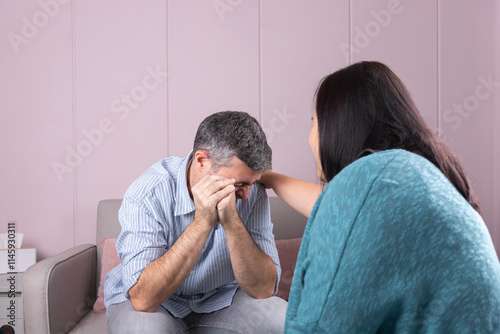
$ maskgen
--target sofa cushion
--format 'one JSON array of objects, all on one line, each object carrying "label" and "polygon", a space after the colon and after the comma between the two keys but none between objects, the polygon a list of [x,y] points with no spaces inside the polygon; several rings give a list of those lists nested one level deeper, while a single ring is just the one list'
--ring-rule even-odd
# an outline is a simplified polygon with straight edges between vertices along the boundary
[{"label": "sofa cushion", "polygon": [[117,238],[103,238],[101,241],[102,254],[101,261],[101,272],[100,283],[98,289],[98,293],[96,301],[93,307],[94,312],[105,312],[104,297],[104,279],[106,274],[120,263],[120,260],[117,254],[115,247],[116,242]]},{"label": "sofa cushion", "polygon": [[279,257],[282,270],[281,279],[279,284],[277,296],[282,298],[288,301],[289,294],[296,263],[299,250],[301,244],[302,238],[296,238],[292,239],[276,240],[276,245],[278,252]]}]

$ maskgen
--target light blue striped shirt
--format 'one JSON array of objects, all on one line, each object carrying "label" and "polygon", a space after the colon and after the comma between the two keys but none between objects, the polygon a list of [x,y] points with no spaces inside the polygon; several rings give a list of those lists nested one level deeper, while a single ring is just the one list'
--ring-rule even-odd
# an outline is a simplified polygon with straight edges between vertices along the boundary
[{"label": "light blue striped shirt", "polygon": [[[189,155],[184,157],[172,157],[160,160],[134,181],[125,194],[119,213],[119,219],[122,229],[116,244],[116,249],[121,263],[106,275],[104,284],[105,306],[127,301],[129,290],[137,281],[143,269],[168,251],[194,218],[195,207],[187,189],[186,170]],[[218,223],[211,233],[199,258],[187,279],[174,295],[161,304],[176,317],[182,318],[192,312],[201,313],[209,313],[229,306],[238,287],[232,268],[223,227]],[[278,276],[275,289],[276,293],[281,273],[278,255],[273,236],[268,198],[264,186],[257,184],[250,190],[248,200],[237,200],[237,210],[242,221],[255,242],[275,263]]]}]

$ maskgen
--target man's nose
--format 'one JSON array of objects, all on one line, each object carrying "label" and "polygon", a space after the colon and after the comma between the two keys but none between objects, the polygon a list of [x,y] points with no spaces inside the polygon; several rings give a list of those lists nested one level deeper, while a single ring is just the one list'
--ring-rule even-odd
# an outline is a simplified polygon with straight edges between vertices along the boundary
[{"label": "man's nose", "polygon": [[250,190],[252,186],[251,185],[249,186],[243,186],[239,188],[236,192],[236,193],[240,199],[245,200],[248,198],[249,194],[249,190]]}]

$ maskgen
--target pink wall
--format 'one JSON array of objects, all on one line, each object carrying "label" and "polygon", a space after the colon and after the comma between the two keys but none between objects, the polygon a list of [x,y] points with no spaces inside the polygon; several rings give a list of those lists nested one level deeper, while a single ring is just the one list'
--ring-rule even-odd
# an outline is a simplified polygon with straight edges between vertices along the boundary
[{"label": "pink wall", "polygon": [[[0,2],[0,116],[0,151],[3,158],[0,170],[0,232],[5,233],[8,220],[17,220],[17,231],[25,234],[24,244],[36,246],[41,259],[82,243],[95,243],[95,219],[98,200],[109,198],[120,198],[130,183],[154,162],[165,156],[186,154],[190,148],[197,125],[206,116],[216,111],[230,109],[247,111],[261,121],[273,147],[275,170],[315,182],[315,165],[307,143],[316,84],[325,75],[352,62],[363,60],[379,60],[391,66],[407,84],[424,116],[434,129],[438,129],[463,160],[483,204],[485,219],[496,244],[500,247],[500,116],[494,111],[500,107],[499,86],[476,88],[486,81],[499,82],[500,6],[497,1],[437,0],[433,1],[389,0],[317,0],[313,1],[285,0],[221,0],[190,2],[179,0],[141,2],[129,0],[24,0]],[[457,105],[466,109],[460,114],[453,107]]]}]

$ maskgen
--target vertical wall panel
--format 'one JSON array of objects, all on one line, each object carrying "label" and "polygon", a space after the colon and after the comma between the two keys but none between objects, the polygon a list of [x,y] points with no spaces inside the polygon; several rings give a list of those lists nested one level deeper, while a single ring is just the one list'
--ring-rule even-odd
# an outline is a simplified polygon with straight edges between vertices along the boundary
[{"label": "vertical wall panel", "polygon": [[[174,0],[168,2],[168,50],[169,84],[168,102],[169,110],[169,154],[182,156],[187,154],[192,147],[197,127],[205,117],[217,111],[230,110],[245,111],[259,119],[259,84],[258,1],[203,1],[193,2]],[[221,3],[226,5],[221,7]]]},{"label": "vertical wall panel", "polygon": [[349,1],[317,1],[313,3],[301,1],[271,0],[262,1],[261,34],[261,93],[262,123],[273,151],[273,167],[275,171],[313,182],[317,181],[315,160],[308,143],[308,138],[312,123],[311,118],[314,111],[314,94],[319,82],[323,77],[348,64],[348,60],[343,57],[341,46],[343,42],[348,43],[349,37],[348,23],[349,19]]},{"label": "vertical wall panel", "polygon": [[352,1],[352,25],[351,40],[353,47],[353,61],[370,60],[378,60],[391,67],[407,86],[415,101],[421,113],[432,128],[437,129],[437,11],[436,1],[388,0],[359,0]]},{"label": "vertical wall panel", "polygon": [[131,0],[97,1],[82,0],[76,2],[75,14],[76,104],[76,151],[82,157],[76,173],[77,181],[77,218],[76,243],[95,242],[96,207],[99,201],[108,198],[121,198],[131,182],[151,165],[166,155],[167,147],[167,121],[166,98],[167,84],[166,61],[166,2],[161,0],[141,2]]},{"label": "vertical wall panel", "polygon": [[58,180],[52,166],[54,162],[64,161],[64,152],[59,149],[62,142],[72,143],[71,37],[71,5],[57,6],[44,10],[37,1],[10,2],[2,1],[0,5],[0,94],[1,98],[0,125],[0,153],[2,160],[0,171],[0,233],[7,233],[7,220],[17,220],[17,232],[24,233],[23,245],[36,246],[40,258],[65,250],[73,245],[73,209],[72,200],[73,182],[63,183]]},{"label": "vertical wall panel", "polygon": [[[496,43],[494,30],[495,20],[494,1],[483,1],[480,5],[464,0],[458,1],[442,0],[441,33],[440,39],[441,51],[441,103],[440,108],[442,120],[442,133],[463,162],[475,189],[482,203],[485,221],[493,235],[499,222],[494,220],[494,211],[498,204],[493,188],[495,155],[500,153],[494,149],[494,96],[499,94],[498,78],[495,79],[495,43]],[[498,249],[500,240],[496,240]],[[496,86],[490,82],[497,82]]]}]

